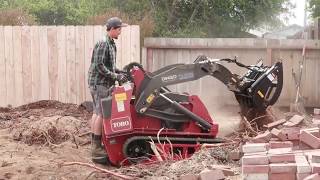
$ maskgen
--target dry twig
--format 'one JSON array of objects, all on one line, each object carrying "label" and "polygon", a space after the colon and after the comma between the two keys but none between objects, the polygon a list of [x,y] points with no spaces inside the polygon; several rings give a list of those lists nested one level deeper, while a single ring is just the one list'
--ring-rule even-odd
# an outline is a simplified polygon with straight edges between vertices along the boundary
[{"label": "dry twig", "polygon": [[226,146],[234,144],[237,144],[241,142],[239,142],[233,141],[235,142],[222,143],[212,144],[208,144],[206,143],[202,144],[201,148],[205,148],[218,147]]},{"label": "dry twig", "polygon": [[258,132],[253,129],[251,125],[248,121],[246,117],[242,115],[241,116],[243,124],[244,122],[245,128],[245,129],[249,130],[251,134],[255,136],[258,135]]},{"label": "dry twig", "polygon": [[132,177],[116,173],[115,172],[104,169],[91,164],[80,162],[65,162],[67,163],[63,163],[62,166],[78,165],[80,165],[90,167],[97,170],[102,172],[105,173],[109,174],[122,179],[129,180],[134,179],[136,178]]},{"label": "dry twig", "polygon": [[151,138],[151,142],[149,142],[150,144],[150,146],[153,152],[158,160],[159,161],[161,161],[162,163],[163,160],[158,150],[157,149],[157,148],[153,140]]},{"label": "dry twig", "polygon": [[81,137],[87,135],[91,133],[92,132],[88,131],[86,132],[85,132],[81,134],[78,135],[78,137]]}]

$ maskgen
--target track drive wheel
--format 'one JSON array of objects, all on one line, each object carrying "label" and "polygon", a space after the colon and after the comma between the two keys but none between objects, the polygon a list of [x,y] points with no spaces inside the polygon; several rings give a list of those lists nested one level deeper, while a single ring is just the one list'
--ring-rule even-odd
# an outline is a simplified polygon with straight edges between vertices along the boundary
[{"label": "track drive wheel", "polygon": [[145,140],[143,140],[139,139],[141,140],[136,140],[128,141],[124,144],[123,148],[123,152],[125,156],[131,164],[136,164],[142,161],[147,160],[149,159],[151,152],[151,148],[149,142]]}]

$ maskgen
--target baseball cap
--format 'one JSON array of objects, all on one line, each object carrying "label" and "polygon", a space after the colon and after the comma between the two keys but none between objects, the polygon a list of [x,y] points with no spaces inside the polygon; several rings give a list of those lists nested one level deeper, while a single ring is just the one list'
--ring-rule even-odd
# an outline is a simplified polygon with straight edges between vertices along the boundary
[{"label": "baseball cap", "polygon": [[113,17],[109,19],[108,19],[106,23],[106,27],[109,29],[111,29],[113,26],[113,28],[122,27],[128,26],[128,24],[124,23],[123,23],[121,19],[117,17]]}]

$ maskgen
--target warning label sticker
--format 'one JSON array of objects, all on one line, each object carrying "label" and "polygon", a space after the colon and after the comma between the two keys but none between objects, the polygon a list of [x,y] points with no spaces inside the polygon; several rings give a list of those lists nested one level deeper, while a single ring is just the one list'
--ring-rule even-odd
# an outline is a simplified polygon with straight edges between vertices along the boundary
[{"label": "warning label sticker", "polygon": [[127,96],[126,93],[117,93],[119,94],[115,94],[115,99],[118,103],[118,101],[123,101],[127,100]]}]

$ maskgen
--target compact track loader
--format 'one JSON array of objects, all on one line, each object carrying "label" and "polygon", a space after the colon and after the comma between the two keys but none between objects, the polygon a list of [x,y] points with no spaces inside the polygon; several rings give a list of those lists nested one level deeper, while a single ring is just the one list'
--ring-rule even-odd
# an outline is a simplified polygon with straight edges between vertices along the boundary
[{"label": "compact track loader", "polygon": [[[103,144],[108,155],[109,161],[112,165],[124,165],[134,163],[146,162],[158,159],[149,143],[153,141],[156,146],[163,151],[160,155],[169,154],[174,158],[184,158],[189,157],[200,148],[201,144],[206,143],[220,143],[221,139],[216,138],[218,131],[218,124],[211,118],[207,109],[197,95],[192,95],[185,93],[178,93],[170,91],[167,86],[196,80],[206,76],[211,76],[217,79],[226,85],[227,89],[233,92],[240,106],[247,108],[253,108],[260,111],[264,111],[269,106],[274,104],[279,97],[282,89],[283,81],[283,71],[281,62],[277,62],[271,66],[264,66],[261,61],[255,65],[246,66],[235,59],[213,59],[203,56],[199,56],[192,64],[175,64],[164,67],[154,72],[146,72],[139,63],[132,63],[127,65],[124,72],[128,78],[128,82],[122,82],[111,89],[111,95],[102,99],[101,101],[103,112]],[[245,74],[241,76],[231,73],[226,67],[221,64],[225,63],[233,63],[248,70]]]}]

